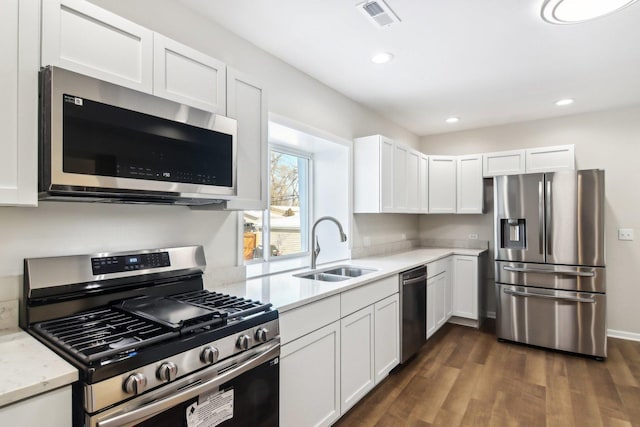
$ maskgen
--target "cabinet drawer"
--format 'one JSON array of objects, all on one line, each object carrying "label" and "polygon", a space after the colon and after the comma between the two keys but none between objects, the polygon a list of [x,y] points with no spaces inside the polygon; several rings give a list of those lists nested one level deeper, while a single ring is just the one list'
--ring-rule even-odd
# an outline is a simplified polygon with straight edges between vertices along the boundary
[{"label": "cabinet drawer", "polygon": [[340,319],[340,295],[337,295],[282,313],[279,318],[279,322],[281,341],[283,345],[311,332]]},{"label": "cabinet drawer", "polygon": [[436,276],[446,271],[447,267],[448,261],[450,257],[445,257],[447,258],[440,259],[436,261],[431,262],[427,264],[427,278],[431,278]]},{"label": "cabinet drawer", "polygon": [[345,292],[341,294],[341,316],[343,317],[383,299],[399,291],[399,279],[397,275],[393,275],[384,279],[379,280]]}]

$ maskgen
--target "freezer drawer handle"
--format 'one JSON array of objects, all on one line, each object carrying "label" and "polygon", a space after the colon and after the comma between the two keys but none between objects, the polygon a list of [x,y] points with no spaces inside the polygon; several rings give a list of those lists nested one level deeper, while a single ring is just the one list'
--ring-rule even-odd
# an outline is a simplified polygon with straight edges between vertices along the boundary
[{"label": "freezer drawer handle", "polygon": [[507,271],[515,272],[532,273],[550,274],[563,275],[585,277],[594,277],[595,275],[593,271],[587,272],[576,271],[558,270],[529,269],[525,268],[512,267],[508,266],[504,266],[503,269]]},{"label": "freezer drawer handle", "polygon": [[595,303],[595,299],[591,298],[567,297],[542,294],[513,291],[508,289],[504,289],[504,293],[510,295],[515,296],[530,297],[534,297],[550,299],[561,300],[573,302],[588,303]]}]

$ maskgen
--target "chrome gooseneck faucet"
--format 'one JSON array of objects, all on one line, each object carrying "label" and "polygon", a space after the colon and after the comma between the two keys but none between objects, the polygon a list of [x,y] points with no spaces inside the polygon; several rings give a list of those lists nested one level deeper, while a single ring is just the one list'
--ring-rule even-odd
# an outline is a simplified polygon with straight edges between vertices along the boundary
[{"label": "chrome gooseneck faucet", "polygon": [[311,233],[312,241],[311,265],[311,269],[316,269],[316,264],[317,258],[320,252],[320,248],[315,231],[316,228],[319,223],[325,220],[333,221],[337,226],[339,230],[341,242],[347,242],[347,235],[343,231],[342,225],[340,223],[336,218],[329,216],[324,216],[315,221],[313,225]]}]

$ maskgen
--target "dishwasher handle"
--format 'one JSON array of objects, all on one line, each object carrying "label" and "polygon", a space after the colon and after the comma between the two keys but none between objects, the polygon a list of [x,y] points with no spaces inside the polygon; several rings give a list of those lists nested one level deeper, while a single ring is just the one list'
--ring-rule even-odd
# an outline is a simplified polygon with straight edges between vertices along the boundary
[{"label": "dishwasher handle", "polygon": [[403,286],[408,285],[410,285],[421,282],[425,282],[427,280],[427,276],[426,274],[424,275],[416,278],[408,279],[404,279],[402,280],[402,284]]}]

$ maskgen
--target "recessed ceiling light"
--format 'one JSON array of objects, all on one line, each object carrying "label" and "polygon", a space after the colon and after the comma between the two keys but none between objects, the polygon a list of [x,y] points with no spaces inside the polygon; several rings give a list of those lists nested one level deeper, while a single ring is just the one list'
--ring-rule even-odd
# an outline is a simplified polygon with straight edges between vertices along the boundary
[{"label": "recessed ceiling light", "polygon": [[574,103],[574,100],[569,98],[565,98],[567,99],[563,99],[556,101],[555,105],[558,106],[566,106],[570,105]]},{"label": "recessed ceiling light", "polygon": [[542,18],[549,23],[558,24],[567,24],[583,22],[613,13],[636,2],[637,0],[546,0],[543,4],[541,12]]},{"label": "recessed ceiling light", "polygon": [[381,52],[376,54],[371,57],[371,61],[377,64],[384,64],[390,62],[393,58],[394,57],[391,53],[385,52]]},{"label": "recessed ceiling light", "polygon": [[454,124],[452,123],[457,123],[461,120],[460,119],[459,117],[453,117],[453,116],[448,118],[444,121],[447,123]]}]

